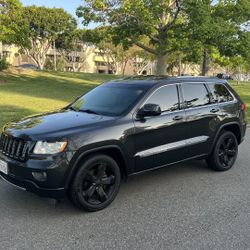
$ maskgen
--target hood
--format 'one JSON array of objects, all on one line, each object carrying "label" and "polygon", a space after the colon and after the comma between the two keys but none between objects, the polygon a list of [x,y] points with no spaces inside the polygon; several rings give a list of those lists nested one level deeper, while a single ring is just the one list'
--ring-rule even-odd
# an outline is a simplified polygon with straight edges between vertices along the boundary
[{"label": "hood", "polygon": [[59,137],[63,138],[67,136],[67,134],[75,132],[81,130],[96,128],[97,126],[101,126],[114,120],[114,117],[104,116],[86,113],[84,112],[79,112],[67,110],[54,111],[56,112],[47,113],[29,117],[23,119],[18,122],[13,122],[6,125],[4,129],[4,132],[18,138],[30,139],[34,138]]}]

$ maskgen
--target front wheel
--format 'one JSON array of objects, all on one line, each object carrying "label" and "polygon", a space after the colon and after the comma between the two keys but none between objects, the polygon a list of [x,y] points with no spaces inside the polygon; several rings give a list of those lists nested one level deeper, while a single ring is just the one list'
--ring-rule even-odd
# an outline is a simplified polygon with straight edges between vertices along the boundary
[{"label": "front wheel", "polygon": [[103,209],[109,205],[115,198],[118,192],[120,184],[121,179],[120,170],[115,160],[110,157],[106,155],[100,154],[96,154],[85,159],[83,163],[78,170],[75,176],[69,192],[70,200],[78,207],[87,211],[94,212]]},{"label": "front wheel", "polygon": [[238,142],[236,137],[232,132],[228,131],[224,131],[219,137],[216,143],[212,153],[207,160],[207,164],[213,169],[217,171],[225,171],[230,169],[234,164],[236,160],[238,152]]}]

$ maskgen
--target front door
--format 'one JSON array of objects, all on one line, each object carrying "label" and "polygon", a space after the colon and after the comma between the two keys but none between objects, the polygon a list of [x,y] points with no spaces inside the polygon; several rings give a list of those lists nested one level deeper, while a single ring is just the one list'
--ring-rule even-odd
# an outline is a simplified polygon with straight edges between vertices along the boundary
[{"label": "front door", "polygon": [[134,118],[135,130],[134,138],[135,148],[135,153],[136,171],[138,172],[153,168],[158,167],[184,159],[185,159],[187,154],[185,146],[186,141],[185,140],[187,135],[185,125],[185,111],[180,109],[179,97],[177,84],[173,84],[169,85],[165,85],[160,87],[152,93],[150,97],[143,104],[158,104],[162,111],[161,115],[153,117],[146,117],[143,119],[136,119],[136,114]]}]

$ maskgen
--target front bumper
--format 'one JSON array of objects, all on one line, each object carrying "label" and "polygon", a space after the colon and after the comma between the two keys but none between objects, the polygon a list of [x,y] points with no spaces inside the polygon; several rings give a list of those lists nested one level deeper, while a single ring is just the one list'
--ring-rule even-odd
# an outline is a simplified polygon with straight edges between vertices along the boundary
[{"label": "front bumper", "polygon": [[7,175],[4,174],[0,172],[0,176],[6,181],[11,184],[26,191],[31,192],[43,197],[48,197],[56,199],[62,199],[64,198],[66,193],[64,188],[53,189],[43,188],[40,187],[35,183],[29,180],[20,180],[15,177]]},{"label": "front bumper", "polygon": [[[69,169],[69,165],[67,159],[66,154],[67,153],[55,156],[31,158],[25,162],[21,162],[11,159],[0,152],[0,159],[8,163],[8,173],[7,175],[1,172],[0,171],[0,176],[5,180],[10,183],[22,189],[36,194],[40,196],[53,198],[58,199],[62,199],[65,197],[66,191],[65,185],[67,177],[67,173]],[[34,171],[36,173],[46,173],[47,178],[43,181],[37,180],[33,175]]]}]

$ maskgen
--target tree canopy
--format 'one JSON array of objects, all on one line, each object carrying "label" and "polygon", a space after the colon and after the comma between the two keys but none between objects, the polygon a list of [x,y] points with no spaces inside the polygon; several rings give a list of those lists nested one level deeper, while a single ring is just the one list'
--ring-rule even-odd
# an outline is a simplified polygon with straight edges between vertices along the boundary
[{"label": "tree canopy", "polygon": [[[243,65],[249,65],[250,53],[250,0],[140,0],[86,0],[76,11],[78,17],[82,19],[83,24],[87,25],[94,22],[99,26],[92,30],[79,30],[75,19],[63,9],[32,6],[23,7],[19,0],[0,0],[0,41],[9,44],[15,44],[35,62],[41,70],[44,66],[46,55],[54,42],[59,50],[64,54],[65,58],[70,58],[70,51],[84,52],[85,48],[79,42],[95,44],[101,50],[107,54],[112,62],[110,67],[123,60],[128,61],[128,57],[143,55],[148,61],[156,60],[156,74],[163,75],[175,65],[181,65],[181,62],[190,62],[202,65],[202,74],[206,75],[209,70],[210,61],[213,61],[221,65],[229,65],[229,61],[239,62]],[[82,56],[80,65],[78,60],[74,67],[77,71],[85,59]],[[134,53],[137,47],[139,52]]]},{"label": "tree canopy", "polygon": [[[230,55],[234,54],[239,42],[239,33],[242,32],[241,26],[250,19],[250,2],[247,0],[210,1],[212,0],[191,0],[187,1],[181,0],[118,0],[114,1],[98,0],[86,0],[84,4],[77,9],[77,16],[83,18],[83,24],[88,24],[94,22],[104,25],[109,25],[110,29],[113,33],[113,40],[116,44],[121,43],[127,48],[133,44],[156,56],[157,62],[157,74],[166,74],[166,68],[167,56],[173,52],[180,51],[188,54],[191,59],[203,58],[203,68],[205,68],[209,57],[209,46],[216,46],[222,55]],[[202,73],[206,73],[206,69]]]},{"label": "tree canopy", "polygon": [[17,41],[17,36],[20,31],[21,33],[21,27],[15,22],[12,20],[20,20],[22,15],[22,5],[19,0],[0,0],[0,41],[10,44],[11,43],[16,43]]},{"label": "tree canopy", "polygon": [[60,34],[72,32],[77,26],[75,19],[63,9],[59,8],[50,8],[34,6],[29,6],[23,7],[18,0],[3,0],[0,2],[1,10],[1,15],[0,17],[2,29],[2,35],[0,38],[4,43],[13,43],[19,46],[23,52],[29,56],[37,65],[39,69],[43,69],[47,53],[52,44]]}]

